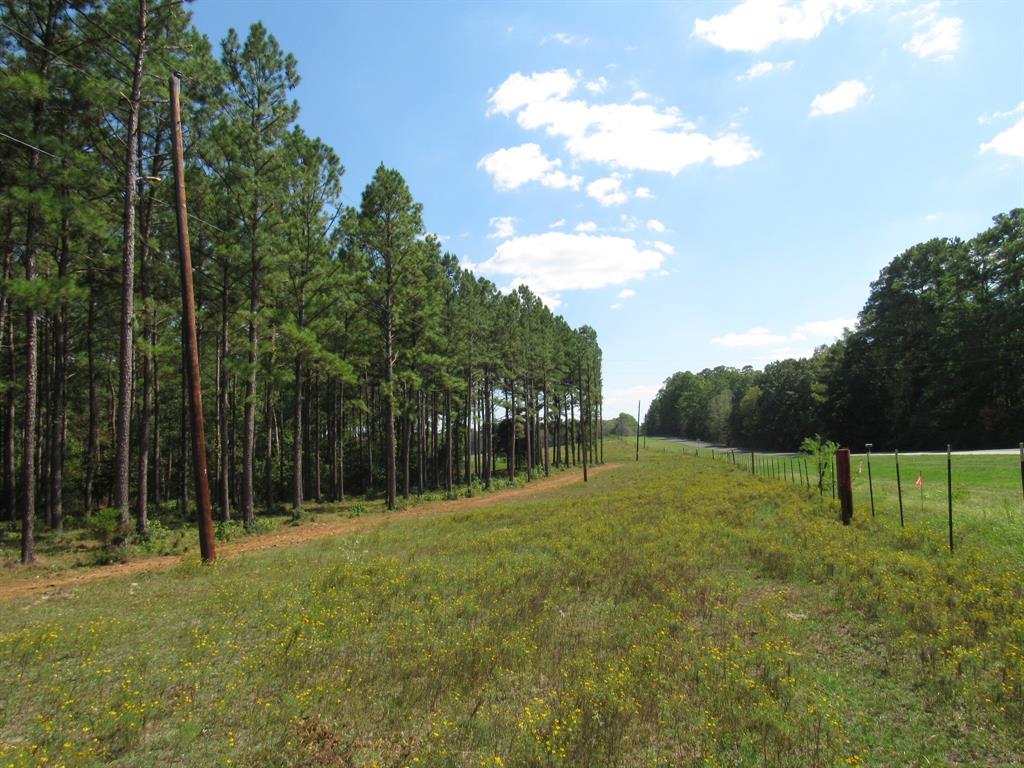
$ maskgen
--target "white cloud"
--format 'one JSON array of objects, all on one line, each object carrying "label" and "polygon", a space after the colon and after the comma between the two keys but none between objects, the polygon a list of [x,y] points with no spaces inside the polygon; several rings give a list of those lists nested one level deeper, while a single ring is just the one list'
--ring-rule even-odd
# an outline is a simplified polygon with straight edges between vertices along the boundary
[{"label": "white cloud", "polygon": [[588,82],[583,86],[591,93],[596,95],[604,93],[607,90],[608,82],[605,77],[601,76],[596,79]]},{"label": "white cloud", "polygon": [[641,186],[636,188],[634,192],[634,197],[637,199],[653,199],[654,196],[649,188]]},{"label": "white cloud", "polygon": [[[843,330],[855,326],[856,321],[852,319],[837,318],[837,319],[807,322],[798,326],[789,334],[774,333],[768,329],[761,327],[753,328],[743,333],[729,333],[712,338],[711,342],[717,345],[733,348],[778,347],[785,344],[771,353],[776,357],[792,352],[793,347],[788,346],[790,342],[806,340],[810,337],[819,341],[834,339],[842,334]],[[808,356],[802,352],[800,356]]]},{"label": "white cloud", "polygon": [[565,226],[566,222],[565,218],[562,218],[554,222],[549,225],[549,229],[555,229],[560,228]]},{"label": "white cloud", "polygon": [[697,19],[692,34],[727,51],[759,52],[778,42],[792,40],[809,40],[817,37],[832,20],[841,21],[849,14],[866,10],[870,5],[864,0],[804,0],[800,2],[788,2],[784,0],[745,0],[725,14],[717,15],[707,20]]},{"label": "white cloud", "polygon": [[920,8],[924,11],[924,16],[914,23],[915,29],[919,29],[902,48],[924,59],[950,60],[959,49],[962,26],[962,19],[954,17],[938,17],[935,13],[939,3],[930,3]]},{"label": "white cloud", "polygon": [[671,255],[674,254],[675,250],[673,246],[663,241],[656,241],[652,243],[653,247],[667,255]]},{"label": "white cloud", "polygon": [[1014,157],[1024,158],[1024,118],[1021,118],[1015,125],[997,134],[991,141],[981,145],[981,151],[992,151]]},{"label": "white cloud", "polygon": [[488,224],[496,230],[489,234],[487,238],[498,239],[505,239],[514,236],[516,232],[515,225],[516,217],[507,216],[491,217]]},{"label": "white cloud", "polygon": [[810,116],[816,116],[831,115],[851,109],[857,105],[870,91],[860,80],[849,80],[840,83],[830,91],[816,95],[811,105]]},{"label": "white cloud", "polygon": [[788,339],[787,335],[773,334],[767,329],[763,328],[753,328],[744,333],[728,333],[722,336],[712,338],[711,343],[731,348],[743,348],[769,346],[785,343]]},{"label": "white cloud", "polygon": [[794,339],[798,334],[801,338],[806,336],[835,338],[841,335],[844,329],[849,328],[853,328],[856,324],[856,319],[844,318],[836,318],[836,319],[808,322],[797,326],[794,332]]},{"label": "white cloud", "polygon": [[1018,114],[1024,114],[1024,101],[1021,101],[1016,107],[1008,111],[1002,112],[994,112],[985,114],[978,117],[977,120],[980,125],[985,125],[1004,118],[1012,117]]},{"label": "white cloud", "polygon": [[624,289],[618,293],[618,298],[624,300],[632,297],[636,295],[636,291],[632,289]]},{"label": "white cloud", "polygon": [[541,46],[549,42],[554,42],[568,46],[584,46],[589,42],[589,38],[563,32],[559,32],[542,38]]},{"label": "white cloud", "polygon": [[560,170],[561,159],[548,159],[537,144],[529,143],[515,147],[500,149],[483,157],[478,163],[493,179],[496,187],[500,190],[512,190],[532,181],[539,181],[543,186],[555,189],[570,188],[577,191],[583,181],[579,175],[568,176]]},{"label": "white cloud", "polygon": [[586,221],[578,224],[575,228],[575,232],[580,233],[591,233],[596,231],[598,227],[596,223],[592,221]]},{"label": "white cloud", "polygon": [[764,61],[757,63],[750,67],[744,74],[737,76],[736,80],[752,80],[763,76],[775,71],[786,71],[792,68],[795,62],[792,60],[778,63]]},{"label": "white cloud", "polygon": [[651,98],[651,94],[645,91],[641,90],[636,90],[631,97],[630,101],[637,101],[646,100]]},{"label": "white cloud", "polygon": [[611,305],[610,304],[610,309],[615,310],[616,310],[620,309],[623,305],[620,301],[619,303],[615,303]]},{"label": "white cloud", "polygon": [[489,100],[488,114],[501,113],[507,115],[525,105],[548,100],[564,98],[575,89],[577,81],[565,68],[549,72],[533,74],[527,77],[519,73],[514,73],[493,93]]},{"label": "white cloud", "polygon": [[660,269],[664,256],[655,250],[639,248],[634,240],[622,237],[548,232],[543,234],[516,237],[498,245],[493,256],[479,266],[484,272],[506,278],[511,285],[526,283],[538,294],[558,302],[558,293],[567,290],[587,290],[622,284],[643,278],[646,274]]},{"label": "white cloud", "polygon": [[652,231],[659,232],[664,232],[666,228],[663,223],[655,219],[649,219],[646,223],[647,228]]},{"label": "white cloud", "polygon": [[618,230],[622,232],[632,232],[638,229],[640,222],[636,217],[628,214],[621,214],[620,218],[622,222],[622,226]]},{"label": "white cloud", "polygon": [[604,207],[623,204],[628,200],[629,194],[622,189],[622,180],[617,175],[596,180],[587,185],[586,190],[587,195],[595,199]]},{"label": "white cloud", "polygon": [[719,167],[739,165],[760,156],[747,137],[731,132],[713,138],[697,131],[694,124],[684,119],[675,107],[660,109],[650,104],[590,104],[583,100],[567,98],[577,86],[577,80],[563,70],[526,76],[515,72],[491,96],[489,113],[516,114],[517,123],[526,130],[545,130],[548,135],[564,139],[566,149],[575,159],[623,169],[660,171],[675,174],[687,166],[708,161]]}]

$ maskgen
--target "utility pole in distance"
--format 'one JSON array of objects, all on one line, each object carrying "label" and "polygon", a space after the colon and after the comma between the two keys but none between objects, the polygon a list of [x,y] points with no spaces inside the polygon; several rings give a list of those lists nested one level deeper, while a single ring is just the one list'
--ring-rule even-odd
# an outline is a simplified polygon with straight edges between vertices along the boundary
[{"label": "utility pole in distance", "polygon": [[636,444],[636,461],[639,461],[640,439],[640,423],[641,405],[641,401],[638,400],[638,409],[637,422],[638,426]]},{"label": "utility pole in distance", "polygon": [[193,457],[201,557],[205,563],[216,559],[213,531],[210,490],[208,478],[195,309],[184,174],[183,147],[180,107],[180,74],[175,72],[170,79],[170,92],[172,127],[172,140],[176,211],[183,308],[182,327],[190,408]]}]

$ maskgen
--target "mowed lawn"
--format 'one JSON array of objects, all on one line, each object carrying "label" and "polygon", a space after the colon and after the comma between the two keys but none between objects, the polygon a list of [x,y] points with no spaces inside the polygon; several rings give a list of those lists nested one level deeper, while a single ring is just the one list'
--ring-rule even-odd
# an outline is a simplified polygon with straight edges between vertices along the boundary
[{"label": "mowed lawn", "polygon": [[[366,533],[250,555],[205,567],[190,562],[171,571],[98,582],[65,595],[0,605],[0,766],[333,766],[1020,765],[1024,760],[1024,598],[1022,550],[969,536],[951,557],[924,527],[892,525],[892,515],[858,514],[847,529],[826,501],[791,484],[752,477],[724,462],[650,449],[631,462],[632,444],[612,442],[605,455],[622,466],[536,499],[388,524]],[[1006,533],[1024,535],[1023,519]]]}]

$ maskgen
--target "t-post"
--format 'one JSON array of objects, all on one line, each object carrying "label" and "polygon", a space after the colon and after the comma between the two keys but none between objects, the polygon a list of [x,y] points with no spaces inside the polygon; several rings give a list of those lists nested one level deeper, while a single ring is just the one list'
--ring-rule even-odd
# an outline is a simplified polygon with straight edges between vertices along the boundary
[{"label": "t-post", "polygon": [[898,449],[895,449],[895,458],[896,474],[898,495],[900,515],[900,520],[901,528],[904,527],[904,514],[900,476],[899,455]]},{"label": "t-post", "polygon": [[869,493],[872,517],[875,517],[875,507],[873,497],[873,489],[871,465],[871,450],[874,444],[870,443],[866,443],[866,454],[868,474],[869,484]]},{"label": "t-post", "polygon": [[847,447],[837,450],[835,457],[835,465],[837,478],[838,492],[841,508],[841,519],[844,525],[849,525],[853,516],[852,476],[850,466],[850,451]]}]

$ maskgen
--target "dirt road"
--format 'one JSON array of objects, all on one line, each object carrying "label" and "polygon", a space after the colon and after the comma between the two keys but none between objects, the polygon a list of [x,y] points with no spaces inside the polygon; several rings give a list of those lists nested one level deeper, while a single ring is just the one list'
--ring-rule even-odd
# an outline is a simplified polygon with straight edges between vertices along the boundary
[{"label": "dirt road", "polygon": [[[313,540],[368,530],[388,523],[447,513],[467,511],[517,501],[543,497],[555,490],[582,481],[581,473],[571,472],[536,480],[525,486],[469,498],[427,503],[396,512],[310,523],[295,527],[286,527],[261,536],[250,536],[237,541],[218,544],[217,553],[219,559],[231,558],[268,549],[291,546]],[[121,564],[48,573],[0,584],[0,603],[30,596],[63,592],[100,580],[168,570],[195,554],[147,557]],[[589,468],[590,475],[596,475],[621,466],[615,463]]]}]

